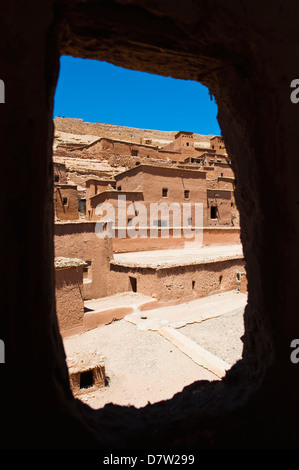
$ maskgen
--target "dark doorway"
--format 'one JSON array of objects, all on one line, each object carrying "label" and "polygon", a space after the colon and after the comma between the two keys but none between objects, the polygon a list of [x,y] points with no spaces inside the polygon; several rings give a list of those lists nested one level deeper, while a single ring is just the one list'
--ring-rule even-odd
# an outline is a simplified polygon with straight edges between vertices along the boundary
[{"label": "dark doorway", "polygon": [[217,207],[215,206],[211,206],[211,219],[217,219]]},{"label": "dark doorway", "polygon": [[130,284],[131,288],[133,292],[137,292],[137,279],[134,277],[129,276]]},{"label": "dark doorway", "polygon": [[93,386],[93,370],[91,370],[87,371],[81,372],[80,377],[80,389],[83,389],[88,388]]}]

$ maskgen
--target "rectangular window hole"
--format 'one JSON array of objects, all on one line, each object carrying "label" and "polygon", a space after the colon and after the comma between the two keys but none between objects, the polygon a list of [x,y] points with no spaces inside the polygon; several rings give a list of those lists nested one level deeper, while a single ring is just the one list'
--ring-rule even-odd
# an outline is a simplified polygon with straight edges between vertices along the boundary
[{"label": "rectangular window hole", "polygon": [[137,279],[134,277],[129,276],[130,284],[131,288],[133,292],[137,292]]},{"label": "rectangular window hole", "polygon": [[217,207],[215,206],[211,206],[211,210],[210,215],[211,219],[216,219],[217,217]]},{"label": "rectangular window hole", "polygon": [[92,387],[94,385],[93,374],[93,370],[89,370],[80,373],[80,389],[84,389]]}]

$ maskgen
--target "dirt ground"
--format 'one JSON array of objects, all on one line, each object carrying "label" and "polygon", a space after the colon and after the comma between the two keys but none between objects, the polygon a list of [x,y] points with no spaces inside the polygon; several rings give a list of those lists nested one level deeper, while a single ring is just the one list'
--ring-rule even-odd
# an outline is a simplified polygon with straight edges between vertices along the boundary
[{"label": "dirt ground", "polygon": [[[94,355],[99,354],[104,358],[107,381],[107,387],[81,394],[79,398],[93,408],[98,409],[109,403],[127,406],[143,407],[147,404],[171,398],[175,393],[179,392],[186,386],[197,380],[220,380],[216,375],[196,363],[170,342],[160,335],[157,330],[143,329],[125,318],[81,334],[63,339],[67,357],[71,358],[75,353]],[[240,338],[244,334],[243,315],[243,308],[224,312],[221,316],[206,319],[198,323],[194,322],[176,329],[181,333],[223,360],[232,365],[242,356],[242,342]]]}]

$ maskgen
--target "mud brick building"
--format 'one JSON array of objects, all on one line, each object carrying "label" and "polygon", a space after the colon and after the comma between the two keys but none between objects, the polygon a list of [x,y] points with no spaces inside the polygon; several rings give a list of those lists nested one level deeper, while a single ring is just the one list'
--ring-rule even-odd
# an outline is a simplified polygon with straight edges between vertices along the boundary
[{"label": "mud brick building", "polygon": [[54,183],[54,202],[55,220],[76,220],[79,218],[78,203],[78,198],[77,187],[73,185],[68,184],[64,184]]},{"label": "mud brick building", "polygon": [[60,331],[64,335],[77,333],[81,331],[83,326],[84,307],[83,286],[83,268],[86,263],[82,260],[75,258],[57,257],[54,264],[55,268],[55,286],[56,308]]}]

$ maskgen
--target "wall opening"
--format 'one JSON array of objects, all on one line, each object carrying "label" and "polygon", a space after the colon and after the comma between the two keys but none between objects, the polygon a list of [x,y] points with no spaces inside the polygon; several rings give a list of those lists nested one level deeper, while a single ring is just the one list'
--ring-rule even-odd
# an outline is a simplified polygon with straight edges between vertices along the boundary
[{"label": "wall opening", "polygon": [[213,219],[217,219],[218,215],[218,211],[216,206],[211,206],[210,211],[210,218]]},{"label": "wall opening", "polygon": [[[148,207],[151,202],[178,202],[184,204],[199,202],[204,204],[205,249],[220,250],[214,246],[222,246],[225,236],[231,237],[230,204],[222,196],[220,184],[218,197],[221,204],[225,204],[224,224],[218,232],[209,227],[209,219],[218,220],[218,208],[207,203],[207,187],[214,188],[215,182],[214,174],[218,171],[216,180],[223,175],[206,154],[214,156],[214,146],[206,135],[202,135],[200,142],[188,145],[180,139],[186,132],[155,131],[156,125],[153,129],[125,127],[109,125],[110,135],[100,121],[93,123],[83,119],[63,118],[58,116],[55,127],[63,133],[71,129],[76,137],[76,146],[84,134],[91,135],[98,128],[94,143],[85,145],[82,138],[81,146],[74,154],[73,141],[60,148],[56,146],[56,156],[63,152],[77,158],[80,165],[77,174],[72,168],[67,172],[70,181],[78,183],[78,191],[84,191],[84,183],[82,165],[87,165],[91,159],[105,160],[105,177],[92,174],[94,167],[88,169],[86,178],[96,178],[97,182],[95,191],[89,196],[85,194],[87,218],[82,221],[82,227],[94,224],[108,233],[108,221],[100,222],[94,217],[95,209],[103,203],[111,203],[114,210],[118,207],[114,202],[119,191],[130,201],[130,212],[121,222],[132,227],[133,217],[141,214],[136,205],[144,203]],[[189,300],[209,302],[208,296],[236,291],[236,277],[219,275],[220,266],[195,265],[199,261],[191,259],[190,264],[186,264],[192,254],[188,239],[178,240],[171,234],[162,244],[162,234],[172,225],[167,218],[153,218],[152,225],[158,228],[158,241],[148,237],[132,239],[126,238],[103,242],[97,256],[102,257],[101,266],[93,271],[93,282],[105,285],[105,293],[99,298],[93,297],[87,282],[89,278],[89,267],[83,267],[84,297],[84,309],[86,324],[104,330],[107,326],[118,327],[122,325],[127,337],[119,342],[129,347],[129,329],[146,333],[153,316],[151,309],[143,310],[143,302],[147,305],[165,305],[183,312],[182,319],[183,325],[178,332],[196,344],[206,341],[208,321],[189,324],[188,317]],[[199,377],[209,381],[221,377],[203,367],[178,348],[176,352],[184,370],[183,379],[169,380],[165,388],[165,398],[169,398],[184,385],[193,383]],[[143,364],[138,363],[148,385],[136,399],[137,406],[150,396],[149,391],[156,382],[155,373],[152,368],[152,384],[148,383],[150,373],[143,370]],[[233,354],[241,350],[232,346],[233,355],[228,358],[226,351],[221,350],[219,342],[216,338],[213,345],[208,345],[215,357],[219,354],[223,361],[229,360],[231,366],[234,362]],[[166,358],[173,358],[173,338],[169,338],[165,351],[156,359],[148,360],[150,364],[161,361],[161,369],[166,367]],[[103,324],[98,325],[100,305],[109,305],[105,311],[107,318]],[[196,223],[196,218],[190,214],[183,222],[189,228]],[[100,408],[103,403],[88,396],[86,400],[96,408]],[[83,252],[88,249],[89,241],[77,236]],[[110,377],[107,394],[117,381],[108,369]],[[205,167],[210,164],[215,173],[210,176]],[[189,132],[188,139],[198,138],[195,133]],[[146,165],[154,169],[152,175],[145,170]],[[132,313],[132,322],[122,321]],[[227,341],[238,342],[239,338],[228,337]],[[205,151],[198,150],[203,141],[205,145]],[[140,150],[131,149],[132,143],[139,146]],[[163,325],[172,320],[168,317],[163,319]],[[86,233],[78,223],[76,230]],[[203,179],[201,171],[212,178]],[[74,245],[69,243],[68,257]],[[140,355],[146,362],[146,351]],[[65,338],[66,349],[71,339]],[[75,255],[80,257],[79,244]],[[199,154],[191,158],[192,151]],[[123,397],[119,391],[120,403]],[[152,336],[154,345],[157,338]],[[84,259],[92,259],[85,254]],[[221,330],[214,328],[215,333]],[[138,154],[138,162],[134,159]],[[230,265],[227,270],[233,270]],[[158,133],[169,132],[162,135]]]},{"label": "wall opening", "polygon": [[87,370],[89,371],[84,371],[80,373],[80,389],[87,389],[93,386],[94,384],[93,374],[93,370]]},{"label": "wall opening", "polygon": [[137,290],[137,278],[129,276],[130,285],[132,292],[135,292],[136,294]]}]

